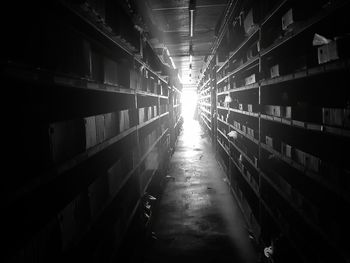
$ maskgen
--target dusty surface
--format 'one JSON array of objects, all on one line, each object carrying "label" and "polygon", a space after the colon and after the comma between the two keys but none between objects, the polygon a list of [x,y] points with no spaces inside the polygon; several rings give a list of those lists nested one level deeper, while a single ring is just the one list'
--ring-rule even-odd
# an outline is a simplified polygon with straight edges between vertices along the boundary
[{"label": "dusty surface", "polygon": [[243,218],[236,202],[233,198],[225,181],[225,176],[215,159],[215,154],[212,150],[208,139],[200,128],[197,122],[185,123],[184,130],[180,136],[176,149],[171,161],[168,182],[161,199],[159,213],[153,226],[153,230],[157,238],[151,243],[144,262],[152,263],[161,262],[200,262],[204,263],[215,262],[256,262],[254,249],[248,237]]}]

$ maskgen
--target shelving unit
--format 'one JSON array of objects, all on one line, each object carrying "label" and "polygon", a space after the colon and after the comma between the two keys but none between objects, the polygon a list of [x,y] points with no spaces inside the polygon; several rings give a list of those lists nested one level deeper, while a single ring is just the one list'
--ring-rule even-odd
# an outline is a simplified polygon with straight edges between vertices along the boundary
[{"label": "shelving unit", "polygon": [[[262,249],[273,244],[276,262],[346,262],[350,260],[349,247],[346,240],[350,232],[348,211],[350,207],[349,160],[346,150],[350,145],[350,108],[350,91],[342,83],[346,83],[350,69],[349,58],[349,22],[346,17],[350,9],[348,1],[323,1],[308,3],[274,0],[270,1],[233,1],[226,13],[226,18],[205,68],[198,86],[200,116],[205,130],[209,132],[217,151],[218,158],[227,175],[232,192],[238,201],[251,232]],[[337,53],[336,57],[322,53],[326,46],[313,46],[315,34],[331,39],[334,45],[332,51]]]},{"label": "shelving unit", "polygon": [[87,1],[83,3],[67,1],[56,1],[39,6],[29,2],[18,14],[22,21],[26,21],[26,31],[19,35],[15,25],[8,25],[10,44],[6,46],[7,54],[1,58],[3,87],[3,98],[11,103],[4,119],[9,128],[5,138],[6,165],[3,169],[11,172],[4,179],[3,219],[2,232],[6,241],[3,258],[16,262],[53,262],[75,258],[79,261],[116,260],[121,255],[115,252],[122,247],[125,236],[132,224],[147,226],[153,209],[146,202],[150,195],[157,196],[157,190],[165,173],[171,153],[182,125],[181,108],[181,87],[174,72],[162,63],[142,34],[136,30],[126,11],[116,1],[105,1],[105,6],[97,5],[95,1]]}]

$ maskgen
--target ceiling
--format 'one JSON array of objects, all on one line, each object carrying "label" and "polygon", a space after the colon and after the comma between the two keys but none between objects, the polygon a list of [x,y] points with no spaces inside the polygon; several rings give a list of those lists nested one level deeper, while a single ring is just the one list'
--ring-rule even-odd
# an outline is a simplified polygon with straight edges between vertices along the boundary
[{"label": "ceiling", "polygon": [[[226,6],[227,0],[200,0],[194,1],[195,7],[194,16],[193,37],[190,37],[190,23],[189,0],[140,0],[138,6],[142,11],[141,13],[151,36],[150,42],[154,48],[167,48],[171,57],[173,60],[183,84],[183,88],[195,88],[199,80],[200,72],[203,66],[205,58],[209,54],[209,50],[215,39],[215,29],[223,15]],[[191,42],[193,52],[192,63],[190,63],[190,46]]]}]

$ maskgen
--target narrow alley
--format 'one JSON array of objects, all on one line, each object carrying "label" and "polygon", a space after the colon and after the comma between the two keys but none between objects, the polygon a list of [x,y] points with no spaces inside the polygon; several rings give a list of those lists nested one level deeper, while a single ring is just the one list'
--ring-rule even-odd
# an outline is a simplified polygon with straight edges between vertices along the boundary
[{"label": "narrow alley", "polygon": [[179,137],[174,154],[171,160],[167,186],[160,201],[159,214],[154,225],[153,230],[156,237],[145,262],[153,263],[160,262],[199,262],[203,263],[210,262],[256,262],[255,253],[246,228],[243,217],[235,200],[226,182],[226,176],[216,160],[209,138],[200,127],[197,121],[187,119],[184,124],[184,128]]}]

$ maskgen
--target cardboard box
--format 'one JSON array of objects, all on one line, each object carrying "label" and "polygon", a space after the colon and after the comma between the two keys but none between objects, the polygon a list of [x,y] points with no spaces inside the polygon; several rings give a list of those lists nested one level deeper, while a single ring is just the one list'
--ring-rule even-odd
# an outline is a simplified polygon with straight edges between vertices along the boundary
[{"label": "cardboard box", "polygon": [[138,109],[139,111],[139,124],[143,123],[145,120],[145,114],[144,110],[146,110],[144,108],[140,108]]},{"label": "cardboard box", "polygon": [[284,116],[283,117],[290,119],[292,118],[292,107],[290,106],[286,106],[285,109]]},{"label": "cardboard box", "polygon": [[249,35],[254,31],[255,25],[254,14],[253,9],[250,9],[244,19],[243,26],[244,24],[244,30],[247,35]]},{"label": "cardboard box", "polygon": [[273,66],[270,68],[270,77],[273,78],[278,77],[280,76],[279,71],[279,65],[277,64]]},{"label": "cardboard box", "polygon": [[104,115],[99,115],[95,116],[96,120],[95,119],[96,125],[96,140],[97,144],[102,143],[105,139],[105,122]]},{"label": "cardboard box", "polygon": [[119,118],[118,117],[119,123],[119,128],[120,132],[122,132],[128,129],[129,129],[129,124],[130,126],[129,119],[129,111],[127,110],[124,110],[120,111],[118,116]]},{"label": "cardboard box", "polygon": [[140,90],[141,88],[140,76],[137,72],[137,71],[134,70],[130,70],[130,87],[131,89]]},{"label": "cardboard box", "polygon": [[289,158],[292,158],[292,146],[287,144],[283,142],[281,144],[281,153],[285,156]]},{"label": "cardboard box", "polygon": [[274,116],[281,117],[281,106],[272,106],[273,114],[272,115]]},{"label": "cardboard box", "polygon": [[243,110],[243,104],[239,104],[239,110]]},{"label": "cardboard box", "polygon": [[110,113],[108,113],[104,115],[105,123],[105,134],[106,140],[115,136],[119,133],[118,124],[118,115],[114,112]]},{"label": "cardboard box", "polygon": [[348,57],[350,52],[349,48],[350,44],[350,37],[346,36],[344,37],[338,37],[334,40],[327,44],[318,47],[318,60],[319,64],[325,63],[330,61],[340,59],[338,58],[343,58]]},{"label": "cardboard box", "polygon": [[245,133],[247,133],[247,127],[244,125],[242,125],[242,131]]},{"label": "cardboard box", "polygon": [[272,148],[273,148],[273,138],[272,138],[268,136],[266,136],[266,144]]},{"label": "cardboard box", "polygon": [[268,115],[273,115],[274,113],[274,106],[270,105],[265,105],[264,108],[264,112]]},{"label": "cardboard box", "polygon": [[147,107],[148,109],[148,118],[149,120],[153,118],[152,109],[152,107]]},{"label": "cardboard box", "polygon": [[290,25],[294,23],[293,16],[293,10],[291,7],[282,17],[282,28],[283,30],[287,30],[287,29]]},{"label": "cardboard box", "polygon": [[252,84],[256,82],[255,75],[256,74],[253,74],[245,78],[245,85],[247,85]]},{"label": "cardboard box", "polygon": [[254,112],[253,105],[254,104],[248,104],[248,112]]},{"label": "cardboard box", "polygon": [[96,120],[95,116],[90,116],[92,117],[88,117],[84,118],[85,124],[86,143],[86,149],[88,149],[96,145],[97,143],[96,124]]},{"label": "cardboard box", "polygon": [[247,130],[248,131],[248,135],[254,138],[254,130],[253,129],[248,127]]},{"label": "cardboard box", "polygon": [[322,46],[318,47],[318,60],[319,64],[321,64],[334,60],[339,59],[337,47],[337,42],[335,41],[331,41],[331,42]]}]

